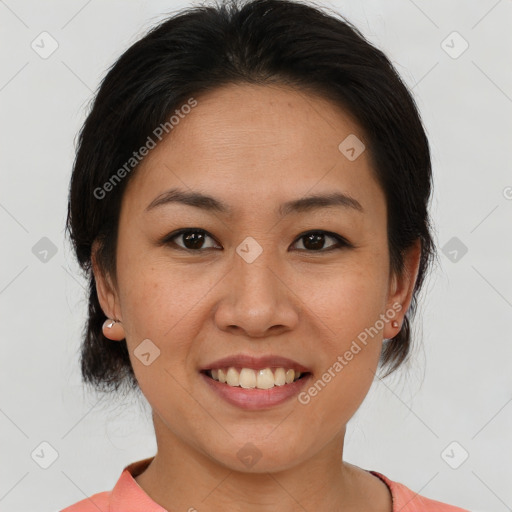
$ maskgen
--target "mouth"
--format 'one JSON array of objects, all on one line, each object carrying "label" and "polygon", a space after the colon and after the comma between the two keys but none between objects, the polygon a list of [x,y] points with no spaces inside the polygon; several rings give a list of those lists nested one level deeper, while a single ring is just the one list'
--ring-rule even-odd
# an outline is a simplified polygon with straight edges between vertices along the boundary
[{"label": "mouth", "polygon": [[312,373],[307,371],[299,371],[292,368],[282,367],[269,367],[258,369],[243,367],[226,366],[226,367],[201,370],[201,373],[213,380],[231,387],[237,387],[247,389],[254,389],[267,390],[275,387],[286,386],[291,384],[301,379],[307,378]]},{"label": "mouth", "polygon": [[199,371],[209,378],[219,383],[234,387],[240,387],[246,389],[255,389],[266,390],[289,385],[312,374],[309,368],[291,359],[273,354],[258,357],[245,354],[237,354],[214,361],[205,366]]},{"label": "mouth", "polygon": [[303,390],[312,376],[312,372],[298,370],[284,366],[275,367],[268,365],[263,368],[228,366],[202,369],[199,373],[208,390],[223,401],[239,409],[256,412],[270,409],[288,403]]}]

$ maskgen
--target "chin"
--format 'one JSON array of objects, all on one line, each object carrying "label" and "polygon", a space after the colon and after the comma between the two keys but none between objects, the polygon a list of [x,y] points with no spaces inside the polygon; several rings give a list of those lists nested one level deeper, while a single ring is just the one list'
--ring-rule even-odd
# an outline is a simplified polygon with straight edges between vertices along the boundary
[{"label": "chin", "polygon": [[289,469],[295,466],[301,462],[302,458],[297,452],[297,444],[287,441],[286,446],[284,440],[270,442],[258,441],[256,437],[254,441],[249,441],[250,437],[246,437],[242,442],[233,443],[233,449],[228,449],[222,453],[212,454],[217,463],[220,464],[233,471],[244,473],[259,474],[284,471]]}]

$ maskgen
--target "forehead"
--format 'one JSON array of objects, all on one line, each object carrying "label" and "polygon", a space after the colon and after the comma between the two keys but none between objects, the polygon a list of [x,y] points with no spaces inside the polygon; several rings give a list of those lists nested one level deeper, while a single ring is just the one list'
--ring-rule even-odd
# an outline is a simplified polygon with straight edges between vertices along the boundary
[{"label": "forehead", "polygon": [[143,209],[158,193],[177,186],[214,195],[228,204],[259,202],[263,199],[282,202],[316,192],[325,192],[333,188],[358,197],[361,203],[382,200],[382,194],[374,178],[368,153],[364,151],[354,160],[349,160],[338,147],[348,137],[365,138],[361,128],[351,116],[337,105],[319,96],[285,86],[267,86],[244,84],[230,84],[217,90],[195,97],[197,104],[188,114],[182,115],[171,131],[142,161],[125,194],[136,209]]},{"label": "forehead", "polygon": [[[338,145],[344,137],[351,133],[358,133],[362,136],[362,131],[349,114],[333,103],[317,95],[313,95],[292,87],[272,85],[266,86],[246,84],[230,84],[197,98],[198,105],[169,136],[169,148],[179,146],[183,149],[202,149],[201,153],[193,156],[206,158],[212,156],[221,161],[224,154],[228,161],[238,151],[243,152],[245,157],[257,156],[259,162],[267,152],[284,160],[292,158],[299,159],[303,157],[338,158],[339,154]],[[187,147],[182,144],[186,141]]]}]

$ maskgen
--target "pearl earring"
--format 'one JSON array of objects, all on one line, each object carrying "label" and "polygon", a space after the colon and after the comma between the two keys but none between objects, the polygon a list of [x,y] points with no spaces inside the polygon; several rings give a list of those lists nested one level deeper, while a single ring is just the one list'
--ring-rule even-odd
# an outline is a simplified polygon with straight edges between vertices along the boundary
[{"label": "pearl earring", "polygon": [[399,327],[399,322],[397,320],[393,320],[392,323],[392,327],[395,328]]},{"label": "pearl earring", "polygon": [[107,318],[103,324],[102,330],[105,337],[111,340],[116,341],[120,341],[124,339],[124,330],[119,320]]}]

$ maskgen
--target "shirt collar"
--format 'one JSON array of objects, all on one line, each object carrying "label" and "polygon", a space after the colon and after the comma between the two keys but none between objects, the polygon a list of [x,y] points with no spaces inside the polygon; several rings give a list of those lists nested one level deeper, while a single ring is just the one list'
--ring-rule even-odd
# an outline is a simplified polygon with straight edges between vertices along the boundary
[{"label": "shirt collar", "polygon": [[120,477],[113,489],[111,497],[110,510],[114,512],[121,510],[124,512],[140,512],[142,509],[145,512],[169,512],[151,499],[135,480],[135,477],[142,473],[148,466],[155,457],[150,457],[130,464],[124,468]]},{"label": "shirt collar", "polygon": [[[136,481],[135,477],[142,473],[149,465],[155,457],[153,456],[130,464],[124,468],[121,475],[112,491],[110,509],[113,512],[120,510],[124,512],[140,512],[142,509],[145,512],[172,512],[165,509],[152,500],[140,486]],[[398,491],[398,485],[379,472],[373,471],[368,471],[372,474],[378,477],[387,485],[391,492],[393,504],[393,511],[401,509],[397,505],[402,505]]]}]

